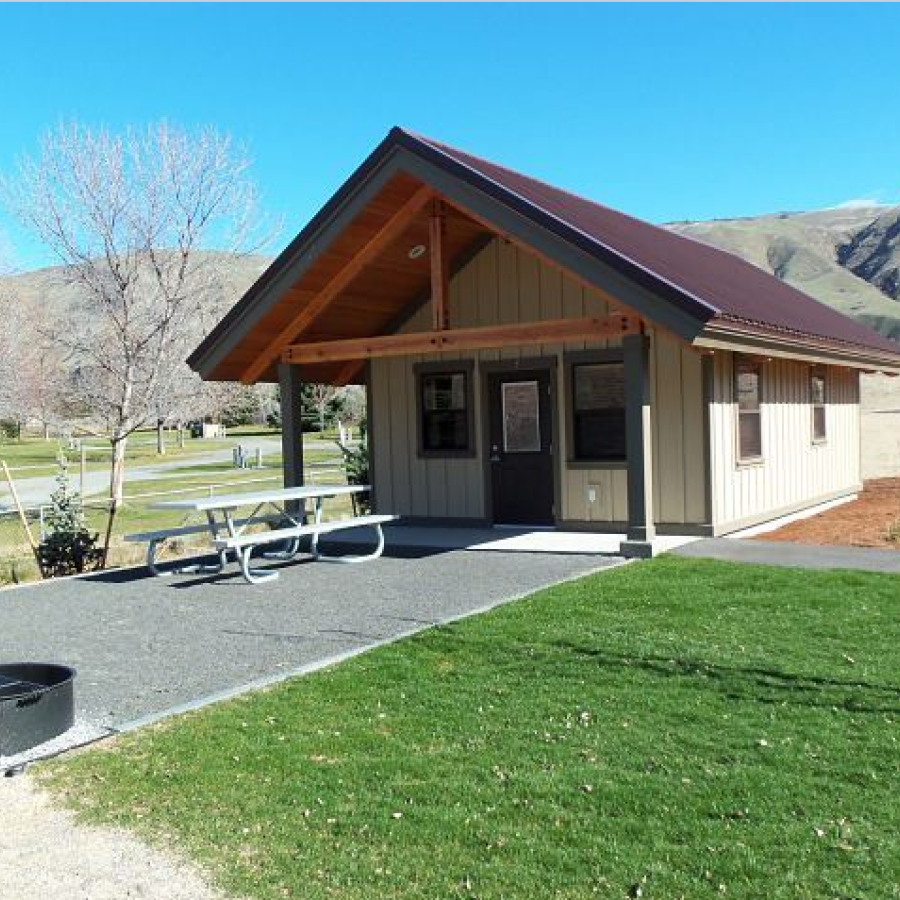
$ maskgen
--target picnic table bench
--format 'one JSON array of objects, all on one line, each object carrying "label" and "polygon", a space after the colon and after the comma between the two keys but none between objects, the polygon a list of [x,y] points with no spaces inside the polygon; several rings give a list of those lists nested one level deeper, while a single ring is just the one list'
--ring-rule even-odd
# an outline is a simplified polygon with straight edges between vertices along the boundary
[{"label": "picnic table bench", "polygon": [[[190,525],[130,535],[125,540],[148,543],[147,566],[154,575],[171,574],[158,567],[157,553],[161,544],[172,538],[196,534],[208,533],[219,558],[215,565],[193,565],[173,570],[217,573],[226,569],[230,554],[234,556],[245,579],[252,585],[278,578],[276,571],[252,569],[250,562],[254,549],[281,543],[282,549],[267,553],[266,557],[289,560],[298,554],[302,537],[310,536],[313,560],[356,564],[382,555],[384,547],[383,524],[397,519],[392,515],[366,515],[331,521],[322,521],[324,499],[366,491],[369,487],[361,485],[311,485],[305,486],[163,502],[154,505],[153,509],[205,513],[206,524]],[[359,528],[374,528],[376,535],[376,545],[373,551],[364,555],[334,556],[323,554],[318,547],[321,535]],[[305,503],[313,504],[313,522],[306,521]],[[236,520],[235,511],[252,506],[250,514]],[[266,531],[248,531],[252,526],[267,525]]]}]

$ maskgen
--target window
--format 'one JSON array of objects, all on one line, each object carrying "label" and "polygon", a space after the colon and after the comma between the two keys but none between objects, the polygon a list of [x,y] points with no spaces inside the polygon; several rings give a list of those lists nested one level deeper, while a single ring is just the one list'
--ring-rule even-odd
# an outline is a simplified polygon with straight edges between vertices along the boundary
[{"label": "window", "polygon": [[420,449],[422,453],[443,455],[468,454],[471,450],[471,370],[424,371],[419,373]]},{"label": "window", "polygon": [[575,461],[624,461],[626,457],[626,433],[624,365],[620,362],[576,364],[572,365],[572,454]]},{"label": "window", "polygon": [[504,452],[509,453],[539,452],[541,448],[539,387],[537,381],[524,381],[520,382],[504,382],[501,386],[503,440]]},{"label": "window", "polygon": [[738,462],[743,462],[759,460],[762,456],[761,421],[761,367],[759,363],[746,359],[737,359],[735,366],[735,392],[737,400]]},{"label": "window", "polygon": [[816,367],[810,370],[810,402],[812,414],[812,441],[818,443],[825,442],[827,437],[826,428],[826,373],[824,368]]}]

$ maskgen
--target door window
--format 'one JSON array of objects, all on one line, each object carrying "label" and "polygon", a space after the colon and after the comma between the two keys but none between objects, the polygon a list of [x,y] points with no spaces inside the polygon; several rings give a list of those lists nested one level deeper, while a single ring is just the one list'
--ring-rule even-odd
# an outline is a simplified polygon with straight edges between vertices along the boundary
[{"label": "door window", "polygon": [[501,391],[503,437],[504,451],[508,453],[539,452],[541,448],[539,394],[538,381],[502,382]]}]

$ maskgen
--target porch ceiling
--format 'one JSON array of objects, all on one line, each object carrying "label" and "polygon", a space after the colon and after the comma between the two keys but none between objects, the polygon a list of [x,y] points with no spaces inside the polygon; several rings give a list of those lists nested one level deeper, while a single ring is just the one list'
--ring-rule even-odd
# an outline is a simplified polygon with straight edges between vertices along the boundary
[{"label": "porch ceiling", "polygon": [[[407,222],[321,311],[303,332],[303,340],[312,342],[392,333],[417,301],[428,297],[430,289],[430,262],[428,252],[410,260],[409,249],[420,244],[428,247],[431,204],[426,202]],[[211,375],[214,380],[277,380],[276,366],[280,353],[257,375],[251,369],[281,335],[291,342],[298,336],[290,330],[293,322],[374,238],[422,187],[421,181],[401,172],[390,180],[316,259],[227,356]],[[451,271],[476,246],[482,245],[489,233],[486,228],[455,209],[447,207],[445,215],[446,228],[444,242]],[[302,376],[305,381],[333,382],[346,375],[346,366],[332,363],[302,366]]]}]

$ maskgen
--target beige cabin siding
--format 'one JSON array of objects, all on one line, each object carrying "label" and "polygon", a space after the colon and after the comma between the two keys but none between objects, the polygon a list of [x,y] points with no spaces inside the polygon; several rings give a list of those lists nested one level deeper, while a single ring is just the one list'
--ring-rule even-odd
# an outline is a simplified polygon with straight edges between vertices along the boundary
[{"label": "beige cabin siding", "polygon": [[710,452],[714,527],[721,533],[842,493],[850,493],[860,485],[859,408],[859,372],[832,366],[826,369],[827,439],[822,445],[812,442],[812,412],[809,402],[809,364],[778,358],[762,364],[762,462],[741,465],[737,458],[737,413],[734,395],[734,353],[720,352],[714,358],[713,398],[710,408]]},{"label": "beige cabin siding", "polygon": [[[616,339],[483,351],[464,355],[476,361],[474,382],[476,456],[472,458],[422,459],[417,452],[415,363],[464,357],[459,354],[433,354],[371,362],[376,501],[379,511],[417,517],[484,519],[487,515],[482,450],[482,379],[477,362],[553,356],[556,360],[558,392],[556,414],[563,418],[568,411],[563,364],[564,351],[613,347],[621,342]],[[676,524],[705,522],[705,488],[701,358],[669,336],[653,334],[651,351],[654,443],[654,497],[657,521]],[[450,326],[462,327],[605,314],[610,308],[606,298],[500,239],[493,241],[450,281]],[[569,469],[565,421],[560,417],[556,457],[560,478],[557,518],[568,522],[605,524],[627,521],[626,473],[624,468]],[[418,331],[430,329],[430,309],[426,306],[410,319],[400,331]]]}]

